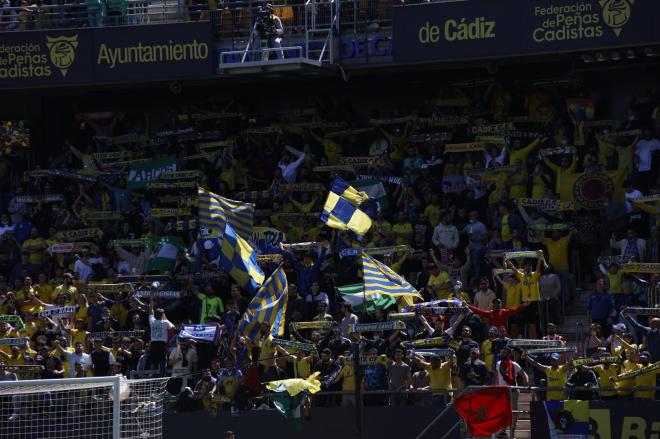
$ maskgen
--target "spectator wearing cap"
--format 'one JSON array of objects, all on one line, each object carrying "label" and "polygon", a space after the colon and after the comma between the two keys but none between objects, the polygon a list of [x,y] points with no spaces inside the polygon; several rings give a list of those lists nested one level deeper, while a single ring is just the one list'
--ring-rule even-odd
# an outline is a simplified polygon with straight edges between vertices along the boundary
[{"label": "spectator wearing cap", "polygon": [[337,358],[341,355],[347,350],[351,350],[351,341],[349,338],[342,336],[342,329],[337,326],[332,328],[331,334],[326,335],[330,339],[325,343],[321,343],[322,346],[325,346],[331,350],[333,358]]},{"label": "spectator wearing cap", "polygon": [[603,336],[606,337],[610,334],[610,326],[607,320],[610,317],[614,310],[614,302],[612,296],[606,291],[604,280],[602,279],[597,279],[595,286],[595,290],[590,296],[588,306],[588,318],[590,323],[598,323],[601,327]]},{"label": "spectator wearing cap", "polygon": [[470,349],[469,358],[462,369],[462,378],[466,386],[479,386],[487,384],[489,376],[489,372],[486,363],[479,358],[480,354],[480,348],[474,347]]},{"label": "spectator wearing cap", "polygon": [[[550,356],[550,366],[542,365],[529,355],[526,356],[527,361],[546,375],[547,388],[563,388],[566,386],[568,370],[568,366],[561,363],[561,355],[557,353],[552,353]],[[548,390],[546,394],[546,399],[550,401],[558,401],[567,400],[566,391],[554,389],[556,390]]]},{"label": "spectator wearing cap", "polygon": [[[657,370],[636,376],[634,380],[634,385],[637,387],[656,387],[656,377],[660,374],[660,370]],[[634,398],[640,400],[645,400],[654,399],[655,392],[652,390],[635,390],[634,394]],[[639,363],[637,366],[638,369],[649,366],[651,357],[650,353],[648,351],[644,351],[639,354]]]}]

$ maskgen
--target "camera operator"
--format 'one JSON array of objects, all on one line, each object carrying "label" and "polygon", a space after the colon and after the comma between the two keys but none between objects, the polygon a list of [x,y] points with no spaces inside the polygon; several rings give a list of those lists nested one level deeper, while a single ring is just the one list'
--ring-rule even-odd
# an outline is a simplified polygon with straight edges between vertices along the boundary
[{"label": "camera operator", "polygon": [[269,3],[259,7],[257,14],[257,23],[255,29],[255,42],[254,46],[257,50],[262,49],[262,60],[268,60],[269,56],[269,51],[263,50],[265,47],[273,49],[279,49],[274,51],[278,60],[284,58],[281,42],[284,31],[283,26],[279,17],[273,14],[273,6]]}]

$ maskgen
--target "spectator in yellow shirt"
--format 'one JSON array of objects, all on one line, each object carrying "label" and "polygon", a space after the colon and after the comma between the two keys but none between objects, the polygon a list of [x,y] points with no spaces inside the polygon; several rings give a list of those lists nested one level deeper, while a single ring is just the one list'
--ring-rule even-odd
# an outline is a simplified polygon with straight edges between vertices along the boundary
[{"label": "spectator in yellow shirt", "polygon": [[569,257],[568,250],[572,237],[572,231],[563,237],[560,231],[554,230],[552,234],[551,238],[546,238],[542,241],[548,251],[549,264],[554,268],[556,273],[559,277],[562,285],[562,291],[564,303],[568,303],[569,293]]},{"label": "spectator in yellow shirt", "polygon": [[442,210],[439,197],[437,194],[433,194],[431,198],[431,204],[427,205],[424,211],[424,214],[428,220],[428,222],[433,229],[439,223],[442,214]]},{"label": "spectator in yellow shirt", "polygon": [[[430,375],[430,390],[437,391],[444,391],[452,389],[452,372],[453,364],[451,360],[442,362],[440,357],[436,355],[432,355],[430,362],[425,362],[422,357],[417,355],[413,357],[413,361],[420,367],[428,371]],[[432,405],[437,406],[441,406],[446,405],[452,393],[438,392],[433,394],[433,400]]]},{"label": "spectator in yellow shirt", "polygon": [[45,272],[39,272],[38,277],[38,283],[35,288],[39,298],[43,302],[51,302],[52,295],[54,288],[49,283]]},{"label": "spectator in yellow shirt", "polygon": [[414,230],[412,224],[411,224],[405,220],[405,215],[403,212],[399,212],[396,217],[398,222],[392,226],[392,234],[394,235],[396,244],[399,245],[406,245],[412,243],[413,234]]},{"label": "spectator in yellow shirt", "polygon": [[452,286],[449,277],[448,272],[440,270],[440,267],[436,264],[430,262],[427,266],[427,270],[429,271],[429,279],[427,283],[427,286],[433,298],[437,300],[448,298],[451,292],[451,288]]},{"label": "spectator in yellow shirt", "polygon": [[55,302],[56,298],[61,294],[64,294],[67,298],[67,305],[73,305],[77,302],[78,290],[74,285],[73,281],[73,277],[71,273],[64,273],[63,278],[63,283],[55,288],[51,296],[50,303]]},{"label": "spectator in yellow shirt", "polygon": [[[635,377],[634,382],[636,387],[656,387],[656,376],[660,374],[660,370],[649,372]],[[634,398],[636,399],[653,400],[655,392],[654,390],[636,390],[634,393]],[[639,369],[650,365],[650,354],[646,351],[640,352],[639,359],[640,363],[636,366]]]},{"label": "spectator in yellow shirt", "polygon": [[39,237],[39,232],[36,227],[32,227],[30,234],[30,238],[23,242],[22,251],[29,253],[29,263],[37,265],[43,264],[45,259],[44,252],[46,250],[47,246],[46,242],[43,238]]}]

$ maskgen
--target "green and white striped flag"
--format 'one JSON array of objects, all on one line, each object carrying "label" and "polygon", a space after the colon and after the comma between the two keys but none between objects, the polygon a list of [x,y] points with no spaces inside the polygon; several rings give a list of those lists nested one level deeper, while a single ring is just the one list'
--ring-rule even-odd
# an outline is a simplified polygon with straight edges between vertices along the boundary
[{"label": "green and white striped flag", "polygon": [[[362,312],[365,298],[363,291],[363,284],[356,284],[337,287],[337,291],[341,298],[343,300],[351,304],[354,310],[358,312]],[[367,312],[373,313],[378,307],[386,309],[396,304],[396,297],[377,294],[366,294],[367,308]]]},{"label": "green and white striped flag", "polygon": [[187,250],[182,239],[178,237],[168,236],[164,236],[155,238],[153,243],[154,247],[154,251],[147,263],[147,272],[158,271],[164,271],[171,270],[174,266],[178,252]]},{"label": "green and white striped flag", "polygon": [[381,209],[387,209],[389,206],[387,194],[381,181],[377,179],[367,179],[363,180],[348,181],[348,183],[357,190],[364,192],[369,196],[369,199],[375,199],[379,204]]}]

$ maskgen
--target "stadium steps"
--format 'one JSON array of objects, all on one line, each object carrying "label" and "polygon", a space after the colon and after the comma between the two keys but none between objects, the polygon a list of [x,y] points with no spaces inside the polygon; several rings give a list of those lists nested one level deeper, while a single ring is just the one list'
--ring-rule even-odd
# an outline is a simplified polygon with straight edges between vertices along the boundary
[{"label": "stadium steps", "polygon": [[181,6],[177,0],[152,0],[148,2],[147,11],[148,15],[144,20],[148,23],[168,22],[177,19],[180,15],[180,10]]},{"label": "stadium steps", "polygon": [[570,302],[566,308],[566,314],[563,322],[558,327],[558,332],[566,340],[569,345],[576,346],[576,341],[578,344],[578,349],[580,349],[579,344],[583,343],[584,338],[580,340],[576,340],[578,323],[582,323],[582,337],[587,337],[588,329],[587,308],[589,297],[589,292],[593,290],[594,284],[583,284],[583,288],[576,288],[574,299]]}]

